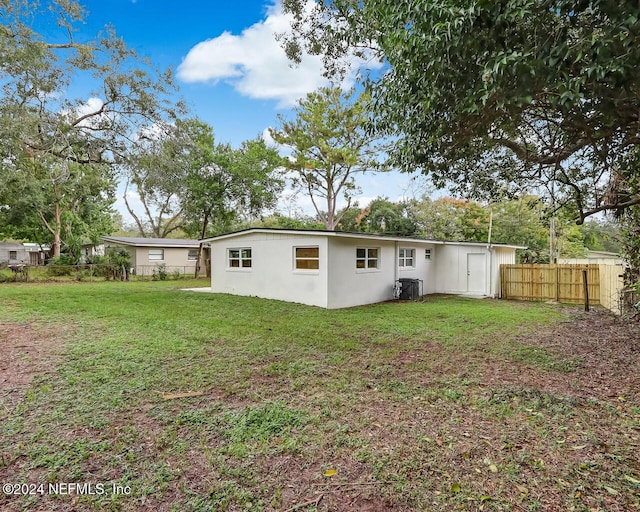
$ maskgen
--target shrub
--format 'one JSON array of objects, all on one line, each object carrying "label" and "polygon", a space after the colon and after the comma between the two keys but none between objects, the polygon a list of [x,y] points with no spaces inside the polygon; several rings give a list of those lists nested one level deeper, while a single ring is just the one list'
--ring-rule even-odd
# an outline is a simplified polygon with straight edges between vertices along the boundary
[{"label": "shrub", "polygon": [[155,281],[163,281],[167,280],[168,276],[168,273],[166,268],[166,264],[162,263],[155,266],[152,272],[152,280]]}]

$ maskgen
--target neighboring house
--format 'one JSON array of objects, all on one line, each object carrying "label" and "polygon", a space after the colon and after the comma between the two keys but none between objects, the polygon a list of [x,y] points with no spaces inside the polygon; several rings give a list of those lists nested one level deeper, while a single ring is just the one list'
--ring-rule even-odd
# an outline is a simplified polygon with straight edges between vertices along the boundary
[{"label": "neighboring house", "polygon": [[0,263],[5,264],[29,264],[29,258],[23,244],[19,242],[0,242]]},{"label": "neighboring house", "polygon": [[[200,242],[196,240],[152,238],[142,238],[102,236],[105,250],[112,246],[126,249],[131,256],[131,266],[135,275],[151,275],[155,267],[164,264],[167,272],[194,273]],[[205,267],[201,265],[203,272]]]},{"label": "neighboring house", "polygon": [[398,237],[316,230],[297,230],[254,228],[202,240],[211,247],[211,292],[276,299],[334,309],[385,301],[393,298],[395,284],[402,279],[419,280],[420,294],[445,293],[497,297],[500,292],[500,264],[515,264],[515,250],[525,248],[520,246],[477,243],[447,242]]},{"label": "neighboring house", "polygon": [[46,260],[49,255],[50,247],[45,245],[41,245],[37,243],[23,243],[24,248],[27,255],[27,262],[33,266],[44,265]]},{"label": "neighboring house", "polygon": [[625,263],[624,259],[617,253],[603,251],[587,250],[587,254],[585,258],[558,258],[558,264],[593,264],[616,265],[624,265]]},{"label": "neighboring house", "polygon": [[105,247],[104,243],[94,244],[86,243],[88,244],[82,244],[82,259],[84,263],[89,259],[98,256],[105,256]]}]

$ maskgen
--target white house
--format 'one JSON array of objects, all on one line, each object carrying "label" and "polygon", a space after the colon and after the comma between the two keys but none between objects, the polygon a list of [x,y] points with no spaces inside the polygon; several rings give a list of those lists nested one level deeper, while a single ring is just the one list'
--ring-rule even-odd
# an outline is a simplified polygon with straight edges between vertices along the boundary
[{"label": "white house", "polygon": [[398,281],[408,279],[419,280],[420,294],[442,293],[475,295],[495,297],[500,293],[499,269],[501,264],[515,263],[515,250],[521,246],[477,243],[447,242],[398,237],[316,230],[297,230],[254,228],[203,240],[211,249],[211,288],[212,292],[283,300],[334,309],[386,301],[394,298],[394,286]]}]

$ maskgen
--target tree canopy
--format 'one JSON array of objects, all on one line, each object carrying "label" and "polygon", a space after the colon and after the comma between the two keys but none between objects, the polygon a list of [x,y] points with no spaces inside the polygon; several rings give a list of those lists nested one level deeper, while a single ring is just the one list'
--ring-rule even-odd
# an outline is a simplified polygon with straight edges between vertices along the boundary
[{"label": "tree canopy", "polygon": [[325,55],[329,72],[339,71],[346,55],[354,49],[386,59],[388,72],[368,78],[374,106],[373,131],[398,138],[389,153],[394,163],[406,171],[420,170],[428,174],[436,185],[468,197],[505,195],[534,187],[547,191],[559,205],[570,204],[580,222],[597,212],[609,210],[620,212],[640,203],[638,148],[640,128],[640,4],[607,0],[514,0],[494,2],[443,0],[416,3],[410,0],[333,0],[317,3],[310,11],[303,0],[283,0],[284,8],[296,17],[293,36],[284,38],[288,53],[295,61],[303,46],[312,53]]},{"label": "tree canopy", "polygon": [[[109,28],[92,38],[83,36],[79,30],[87,14],[75,0],[1,0],[0,5],[0,133],[0,201],[5,219],[24,219],[13,226],[15,234],[21,237],[38,230],[32,219],[39,219],[41,229],[49,233],[54,255],[58,255],[63,244],[77,243],[81,239],[88,240],[112,230],[108,221],[115,187],[115,167],[128,149],[137,142],[134,135],[146,127],[172,121],[182,106],[170,97],[175,90],[170,72],[160,72],[138,56]],[[35,216],[23,217],[20,212],[25,210],[29,204]],[[86,84],[87,90],[73,94],[79,83]],[[38,32],[37,27],[46,27],[46,34]]]},{"label": "tree canopy", "polygon": [[289,122],[280,115],[280,129],[270,131],[275,141],[292,149],[291,160],[285,163],[292,174],[292,181],[308,194],[320,219],[328,229],[333,230],[340,220],[341,215],[338,208],[338,201],[342,195],[349,206],[357,190],[354,177],[356,173],[380,168],[374,145],[376,138],[366,132],[365,127],[368,111],[366,95],[357,97],[354,90],[343,92],[337,88],[321,88],[302,99],[294,110],[296,117]]}]

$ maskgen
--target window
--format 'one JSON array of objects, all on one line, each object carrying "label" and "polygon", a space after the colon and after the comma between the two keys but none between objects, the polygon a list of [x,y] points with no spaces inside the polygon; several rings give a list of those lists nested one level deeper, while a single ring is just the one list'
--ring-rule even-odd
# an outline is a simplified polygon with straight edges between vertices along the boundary
[{"label": "window", "polygon": [[252,268],[252,252],[251,248],[233,248],[228,250],[229,268]]},{"label": "window", "polygon": [[425,249],[425,260],[430,260],[431,258],[431,249]]},{"label": "window", "polygon": [[17,251],[9,251],[9,259],[12,260],[17,260]]},{"label": "window", "polygon": [[188,259],[189,261],[193,261],[197,260],[198,254],[198,249],[189,249],[188,255]]},{"label": "window", "polygon": [[319,270],[319,247],[295,247],[295,270]]},{"label": "window", "polygon": [[160,261],[164,260],[164,249],[150,249],[148,253],[148,259],[151,261]]},{"label": "window", "polygon": [[379,248],[356,248],[356,269],[375,269],[379,268]]},{"label": "window", "polygon": [[401,248],[400,247],[398,257],[398,263],[399,267],[415,267],[415,249]]}]

